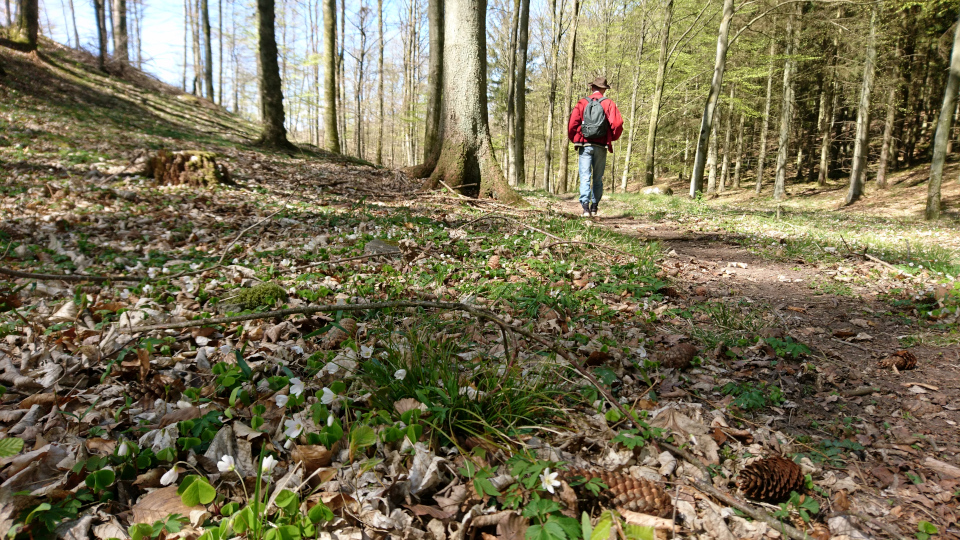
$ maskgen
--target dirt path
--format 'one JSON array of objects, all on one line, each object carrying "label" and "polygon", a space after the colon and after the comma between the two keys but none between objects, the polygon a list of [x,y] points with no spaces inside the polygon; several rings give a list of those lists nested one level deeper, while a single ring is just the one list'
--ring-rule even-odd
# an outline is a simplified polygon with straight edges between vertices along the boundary
[{"label": "dirt path", "polygon": [[[764,380],[781,387],[789,399],[774,415],[756,415],[744,421],[761,423],[805,442],[801,445],[821,453],[839,447],[842,461],[825,460],[822,467],[848,473],[855,486],[857,505],[873,514],[944,523],[957,523],[957,512],[948,502],[960,486],[960,478],[930,468],[931,458],[957,467],[960,463],[960,347],[936,345],[937,332],[919,326],[912,310],[906,313],[891,300],[893,289],[910,287],[910,283],[878,277],[884,267],[869,261],[850,259],[839,265],[809,264],[803,261],[780,262],[760,257],[741,245],[734,234],[723,231],[707,234],[694,232],[672,223],[641,220],[616,214],[616,204],[610,204],[608,217],[597,218],[597,225],[662,243],[668,253],[662,262],[663,274],[678,294],[672,300],[677,306],[690,308],[710,303],[746,307],[764,320],[774,335],[789,335],[813,351],[798,361],[744,362],[713,354],[711,360],[723,365],[731,379]],[[905,347],[918,358],[917,369],[899,372],[878,368],[878,362]],[[688,335],[694,325],[708,327],[716,322],[702,317],[685,321]],[[576,215],[579,211],[576,201],[564,202],[563,211]],[[701,394],[706,399],[719,399],[717,392]],[[905,336],[921,337],[904,341]]]}]

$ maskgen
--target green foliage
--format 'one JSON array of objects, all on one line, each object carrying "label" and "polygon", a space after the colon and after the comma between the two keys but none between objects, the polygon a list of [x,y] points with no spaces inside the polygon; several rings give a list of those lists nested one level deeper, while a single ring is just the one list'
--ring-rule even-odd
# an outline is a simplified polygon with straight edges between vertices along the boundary
[{"label": "green foliage", "polygon": [[195,506],[199,504],[206,505],[213,501],[216,496],[216,491],[205,478],[197,475],[188,475],[181,483],[177,491],[180,496],[183,503],[188,506]]},{"label": "green foliage", "polygon": [[788,336],[782,340],[774,337],[765,338],[765,342],[773,348],[778,357],[792,359],[797,359],[803,356],[811,354],[811,350],[805,345],[796,341],[792,337]]},{"label": "green foliage", "polygon": [[158,538],[162,534],[167,533],[174,534],[180,532],[183,525],[188,524],[190,519],[180,514],[175,513],[168,516],[163,520],[158,520],[152,524],[143,523],[135,524],[129,527],[128,532],[132,540],[149,540],[153,538]]},{"label": "green foliage", "polygon": [[469,460],[464,462],[464,466],[459,468],[458,471],[462,476],[471,480],[478,497],[484,497],[485,495],[494,496],[500,496],[501,494],[495,487],[489,479],[495,476],[495,471],[490,467],[479,467]]},{"label": "green foliage", "polygon": [[809,523],[811,519],[811,515],[819,513],[820,509],[819,503],[814,498],[801,495],[796,492],[791,492],[789,500],[779,504],[779,509],[772,515],[781,520],[785,520],[789,519],[791,512],[796,511],[805,523]]},{"label": "green foliage", "polygon": [[21,439],[16,437],[7,437],[0,440],[0,458],[12,457],[12,456],[16,455],[22,451],[25,442]]},{"label": "green foliage", "polygon": [[918,540],[929,540],[930,536],[938,534],[939,532],[936,526],[929,522],[921,520],[918,524],[917,529],[915,536]]},{"label": "green foliage", "polygon": [[735,397],[732,404],[745,411],[757,411],[770,406],[777,406],[782,405],[785,400],[782,390],[779,387],[762,382],[758,384],[747,382],[742,383],[730,382],[718,389],[725,395],[731,395]]},{"label": "green foliage", "polygon": [[247,289],[242,289],[225,301],[230,303],[239,305],[244,309],[252,310],[262,307],[272,307],[279,301],[285,301],[288,297],[287,292],[280,286],[275,283],[270,282],[266,282]]}]

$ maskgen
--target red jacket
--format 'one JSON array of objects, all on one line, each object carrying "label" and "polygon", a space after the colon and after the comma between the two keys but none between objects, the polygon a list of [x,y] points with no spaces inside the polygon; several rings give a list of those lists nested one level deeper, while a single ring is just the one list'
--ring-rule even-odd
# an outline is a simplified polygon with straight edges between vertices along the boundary
[{"label": "red jacket", "polygon": [[[578,102],[571,114],[568,126],[568,139],[575,144],[602,144],[607,146],[608,150],[613,151],[612,143],[621,137],[623,130],[623,119],[614,101],[608,98],[600,103],[605,113],[610,126],[606,137],[588,140],[581,134],[581,127],[584,111],[589,102],[588,98],[582,98]],[[589,98],[598,98],[604,97],[598,92],[594,92]]]}]

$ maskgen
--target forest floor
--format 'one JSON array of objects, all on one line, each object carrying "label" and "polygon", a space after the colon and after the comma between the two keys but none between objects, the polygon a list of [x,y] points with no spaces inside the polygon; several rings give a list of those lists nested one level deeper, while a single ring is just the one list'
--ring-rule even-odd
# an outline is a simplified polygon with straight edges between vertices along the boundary
[{"label": "forest floor", "polygon": [[[250,145],[255,129],[214,106],[138,76],[105,77],[89,67],[91,59],[48,45],[39,56],[0,50],[0,267],[26,273],[0,283],[0,533],[14,526],[21,537],[122,538],[223,538],[229,520],[234,533],[282,539],[334,532],[337,538],[579,538],[587,526],[611,527],[610,507],[622,511],[625,536],[643,537],[630,523],[654,525],[660,538],[676,518],[676,536],[706,538],[779,538],[780,532],[739,510],[756,509],[819,538],[910,537],[958,538],[960,483],[959,229],[954,221],[926,224],[907,214],[893,218],[865,204],[841,211],[817,211],[800,195],[783,205],[737,192],[714,201],[612,194],[595,221],[577,218],[575,201],[526,191],[529,209],[424,192],[400,174],[308,148],[295,155],[268,153]],[[145,159],[160,148],[214,151],[236,183],[211,189],[158,185],[143,176]],[[745,501],[736,480],[758,457],[777,454],[799,463],[806,478],[797,485],[776,474],[760,473],[762,485],[798,492],[772,504]],[[564,472],[555,484],[545,468],[620,471],[602,479],[608,490]],[[266,455],[280,462],[261,476],[275,495],[266,509],[251,504]],[[632,425],[606,400],[597,385],[638,416]],[[913,358],[915,369],[880,368],[878,362]],[[739,511],[709,490],[737,496]],[[280,307],[304,312],[262,315]]]}]

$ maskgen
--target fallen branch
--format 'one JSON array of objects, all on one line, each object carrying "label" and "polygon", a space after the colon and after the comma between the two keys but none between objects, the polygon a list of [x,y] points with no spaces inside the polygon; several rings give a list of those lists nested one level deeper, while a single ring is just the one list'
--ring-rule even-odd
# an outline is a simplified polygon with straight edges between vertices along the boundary
[{"label": "fallen branch", "polygon": [[236,238],[225,248],[219,260],[218,261],[218,265],[222,264],[224,259],[230,250],[245,233],[256,227],[260,225],[279,213],[284,210],[282,207],[281,209],[265,217],[253,225],[246,228],[238,234]]},{"label": "fallen branch", "polygon": [[922,282],[921,278],[905,272],[898,268],[868,253],[864,253],[865,257],[872,261],[882,265],[896,272],[900,275],[903,275],[915,280]]},{"label": "fallen branch", "polygon": [[544,246],[544,249],[548,249],[555,246],[567,244],[580,245],[585,245],[593,248],[599,251],[606,256],[605,250],[609,250],[628,257],[637,258],[636,255],[607,246],[599,246],[593,243],[578,241],[558,241]]},{"label": "fallen branch", "polygon": [[795,540],[809,540],[810,536],[795,528],[782,522],[763,510],[756,509],[747,504],[716,488],[710,481],[710,472],[702,462],[690,453],[667,443],[658,442],[658,444],[699,468],[703,475],[703,480],[696,480],[696,488],[714,497],[727,505],[737,509],[755,520],[762,521],[768,525],[786,536]]},{"label": "fallen branch", "polygon": [[845,514],[858,519],[865,523],[873,525],[890,535],[897,540],[906,540],[906,538],[896,529],[890,525],[879,520],[876,520],[862,513],[850,510],[840,513],[839,516]]},{"label": "fallen branch", "polygon": [[[442,180],[438,180],[441,185],[442,185],[448,190],[456,196],[461,199],[468,199],[468,198],[457,191],[443,181]],[[460,186],[463,187],[465,186]]]},{"label": "fallen branch", "polygon": [[873,387],[868,386],[864,387],[861,387],[847,391],[846,391],[841,394],[845,397],[855,397],[867,395],[877,392],[879,392],[882,390],[878,387]]},{"label": "fallen branch", "polygon": [[76,282],[83,282],[85,281],[99,283],[115,281],[116,282],[138,282],[146,278],[123,276],[99,276],[76,274],[45,274],[22,272],[10,269],[0,268],[0,274],[16,277],[39,280],[56,280]]}]

